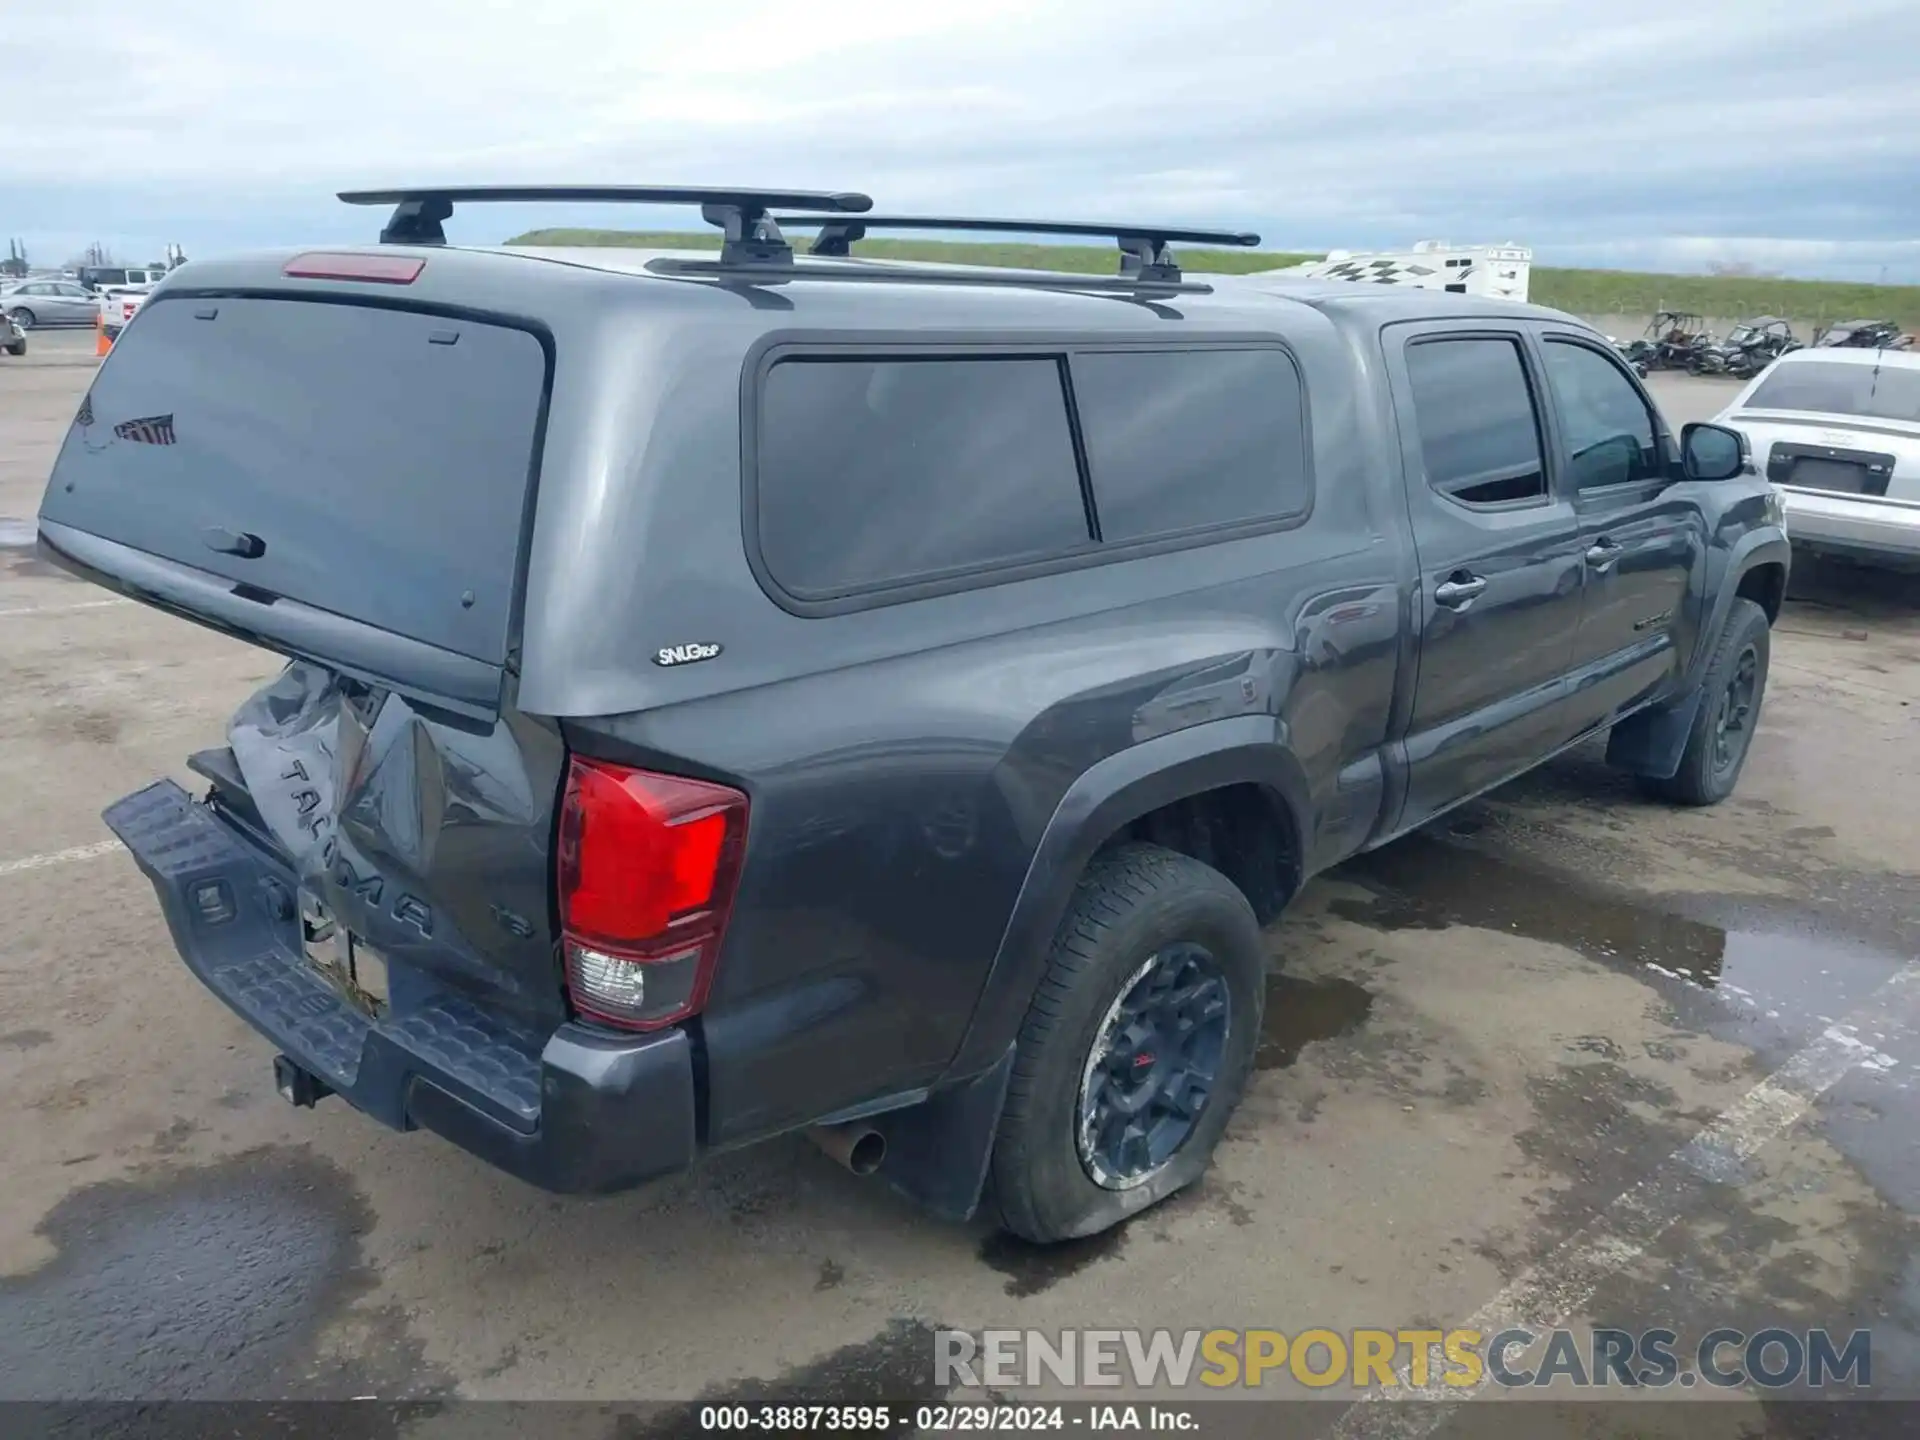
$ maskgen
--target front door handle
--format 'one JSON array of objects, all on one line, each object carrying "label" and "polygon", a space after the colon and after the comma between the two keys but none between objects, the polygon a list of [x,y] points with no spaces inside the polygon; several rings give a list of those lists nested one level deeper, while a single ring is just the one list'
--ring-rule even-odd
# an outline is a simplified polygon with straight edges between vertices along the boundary
[{"label": "front door handle", "polygon": [[1488,582],[1484,577],[1472,575],[1465,572],[1456,572],[1456,577],[1451,577],[1435,587],[1434,596],[1436,603],[1449,608],[1462,609],[1485,591]]},{"label": "front door handle", "polygon": [[1585,552],[1585,559],[1588,566],[1603,573],[1622,553],[1623,547],[1608,539],[1599,540]]}]

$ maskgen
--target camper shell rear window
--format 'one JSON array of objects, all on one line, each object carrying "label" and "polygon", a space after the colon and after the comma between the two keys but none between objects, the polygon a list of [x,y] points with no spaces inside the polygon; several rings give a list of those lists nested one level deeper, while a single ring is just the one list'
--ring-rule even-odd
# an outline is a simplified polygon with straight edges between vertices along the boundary
[{"label": "camper shell rear window", "polygon": [[161,294],[141,309],[101,368],[61,451],[43,512],[47,519],[226,580],[264,599],[286,598],[491,665],[505,662],[521,567],[550,369],[546,343],[531,332],[508,325],[384,305],[259,297]]}]

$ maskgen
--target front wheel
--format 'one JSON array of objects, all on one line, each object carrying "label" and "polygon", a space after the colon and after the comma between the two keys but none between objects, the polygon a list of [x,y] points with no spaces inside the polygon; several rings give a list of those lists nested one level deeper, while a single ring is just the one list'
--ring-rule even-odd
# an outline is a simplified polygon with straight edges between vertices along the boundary
[{"label": "front wheel", "polygon": [[1247,1083],[1262,1022],[1265,993],[1265,953],[1258,923],[1244,895],[1223,874],[1192,858],[1152,845],[1129,845],[1095,858],[1082,878],[1054,941],[1049,963],[1023,1025],[992,1161],[993,1188],[1004,1227],[1028,1241],[1047,1243],[1097,1233],[1189,1185],[1201,1175]]},{"label": "front wheel", "polygon": [[1770,624],[1765,610],[1754,601],[1738,597],[1712,656],[1702,683],[1700,702],[1678,770],[1672,777],[1648,782],[1656,794],[1681,805],[1702,806],[1717,804],[1733,792],[1748,755],[1761,710],[1770,659]]}]

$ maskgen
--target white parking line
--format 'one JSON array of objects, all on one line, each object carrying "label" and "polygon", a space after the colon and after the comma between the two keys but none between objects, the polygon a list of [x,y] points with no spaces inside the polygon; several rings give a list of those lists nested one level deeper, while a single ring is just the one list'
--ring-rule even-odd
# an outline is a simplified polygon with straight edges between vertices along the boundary
[{"label": "white parking line", "polygon": [[[1654,1241],[1702,1198],[1703,1182],[1726,1178],[1735,1162],[1750,1156],[1798,1122],[1822,1095],[1855,1068],[1890,1069],[1894,1061],[1857,1037],[1858,1030],[1884,1035],[1920,1027],[1920,962],[1903,968],[1853,1012],[1796,1054],[1538,1265],[1522,1273],[1460,1326],[1488,1338],[1513,1327],[1540,1334],[1575,1317],[1603,1281],[1640,1257]],[[1397,1370],[1398,1387],[1368,1391],[1342,1414],[1331,1433],[1340,1440],[1420,1440],[1448,1422],[1456,1405],[1473,1397],[1490,1382],[1485,1372],[1475,1386],[1411,1385],[1410,1362]]]},{"label": "white parking line", "polygon": [[55,614],[132,604],[132,601],[122,598],[100,600],[41,606],[31,606],[0,609],[0,617],[46,614]]},{"label": "white parking line", "polygon": [[70,848],[11,860],[0,861],[0,876],[99,857],[122,848],[118,839],[110,839]]}]

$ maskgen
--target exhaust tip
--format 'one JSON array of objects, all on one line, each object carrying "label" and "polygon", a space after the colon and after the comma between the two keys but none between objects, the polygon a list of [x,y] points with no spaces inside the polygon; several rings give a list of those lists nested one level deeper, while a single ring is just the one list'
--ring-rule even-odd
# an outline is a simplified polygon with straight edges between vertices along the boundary
[{"label": "exhaust tip", "polygon": [[884,1134],[871,1126],[856,1121],[838,1125],[812,1127],[807,1133],[810,1139],[828,1156],[856,1175],[869,1176],[879,1169],[886,1155],[887,1146]]}]

